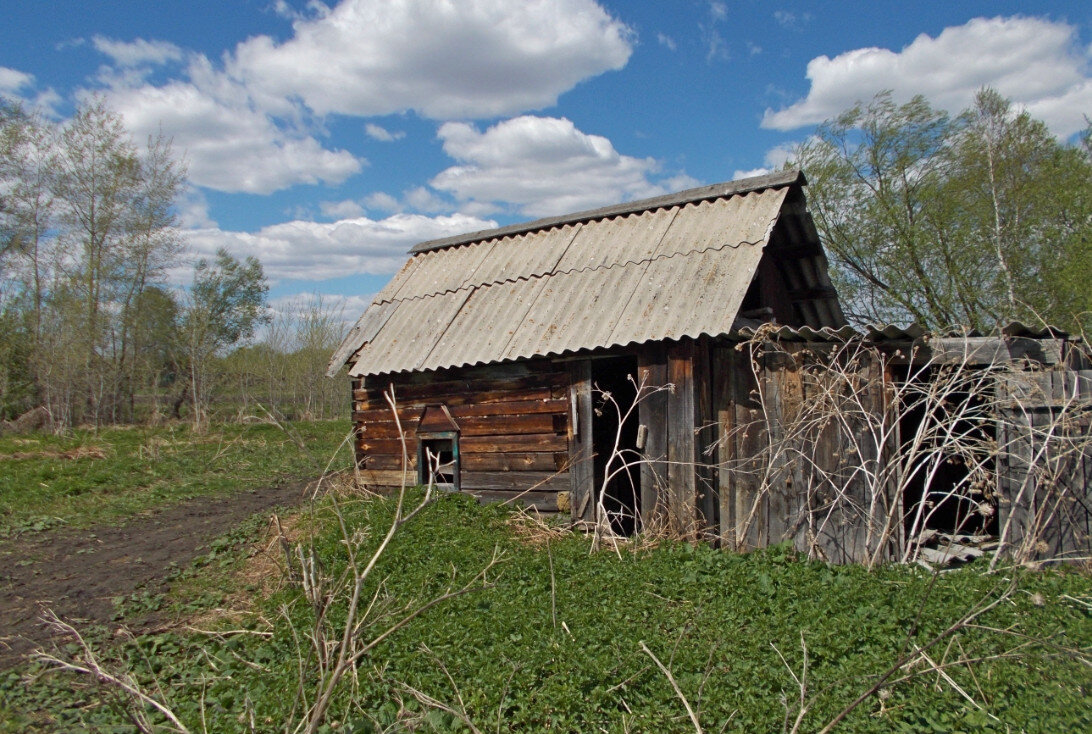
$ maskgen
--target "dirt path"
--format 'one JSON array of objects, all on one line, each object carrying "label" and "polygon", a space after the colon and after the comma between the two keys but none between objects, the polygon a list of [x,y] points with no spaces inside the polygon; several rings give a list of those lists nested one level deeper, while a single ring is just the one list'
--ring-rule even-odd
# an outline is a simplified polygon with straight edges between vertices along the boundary
[{"label": "dirt path", "polygon": [[[0,671],[18,663],[26,653],[49,641],[49,634],[40,621],[41,610],[49,607],[64,620],[87,624],[111,624],[114,614],[113,599],[141,588],[153,593],[167,590],[166,578],[175,567],[184,568],[197,556],[205,552],[207,543],[256,513],[278,506],[299,505],[309,482],[297,481],[266,489],[243,491],[227,496],[192,500],[143,515],[120,527],[99,526],[81,530],[58,529],[14,538],[0,543]],[[137,621],[147,627],[154,619]]]}]

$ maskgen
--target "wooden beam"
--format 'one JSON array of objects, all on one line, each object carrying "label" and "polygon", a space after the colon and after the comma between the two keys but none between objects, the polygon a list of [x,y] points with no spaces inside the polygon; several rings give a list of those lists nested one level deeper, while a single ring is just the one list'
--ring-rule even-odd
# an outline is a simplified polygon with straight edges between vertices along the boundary
[{"label": "wooden beam", "polygon": [[594,517],[594,503],[595,479],[594,475],[592,419],[593,415],[592,370],[590,360],[569,362],[570,394],[574,416],[570,419],[568,451],[572,506],[572,517],[574,521],[592,521]]},{"label": "wooden beam", "polygon": [[[668,448],[668,391],[660,391],[647,395],[638,406],[638,421],[647,430],[643,452],[646,461],[641,465],[640,477],[641,495],[640,502],[641,524],[644,529],[660,527],[667,521],[666,492],[668,476],[667,452]],[[638,355],[638,383],[650,388],[662,387],[669,384],[666,355],[662,345],[650,345]]]},{"label": "wooden beam", "polygon": [[694,342],[688,340],[669,345],[667,349],[668,381],[676,386],[674,392],[669,394],[667,402],[667,427],[668,484],[667,491],[668,527],[672,533],[684,538],[697,538],[698,522],[696,501],[697,491],[695,466],[696,454],[695,420],[696,414],[694,379]]}]

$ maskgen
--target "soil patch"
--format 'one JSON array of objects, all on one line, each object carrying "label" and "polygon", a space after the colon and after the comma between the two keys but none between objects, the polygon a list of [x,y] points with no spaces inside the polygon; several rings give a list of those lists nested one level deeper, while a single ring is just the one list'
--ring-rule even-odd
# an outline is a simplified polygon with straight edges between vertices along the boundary
[{"label": "soil patch", "polygon": [[[185,567],[206,549],[208,543],[256,513],[278,506],[296,506],[304,499],[310,481],[300,480],[273,487],[239,492],[227,496],[196,499],[144,514],[121,526],[98,526],[81,530],[63,528],[15,537],[0,543],[0,670],[16,666],[27,653],[49,642],[51,633],[40,621],[42,609],[51,608],[60,618],[77,624],[112,624],[115,611],[112,600],[140,589],[153,593],[167,591],[167,578],[175,567]],[[126,625],[135,632],[153,628],[162,622],[151,615],[141,620],[126,620]]]}]

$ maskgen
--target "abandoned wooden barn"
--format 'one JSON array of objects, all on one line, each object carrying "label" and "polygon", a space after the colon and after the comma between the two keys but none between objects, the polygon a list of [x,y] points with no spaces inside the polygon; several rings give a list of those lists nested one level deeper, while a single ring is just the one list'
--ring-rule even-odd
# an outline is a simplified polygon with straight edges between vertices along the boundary
[{"label": "abandoned wooden barn", "polygon": [[[692,536],[718,523],[718,502],[702,455],[717,439],[713,426],[736,356],[725,338],[744,325],[771,321],[791,326],[838,327],[845,324],[818,237],[805,205],[803,174],[793,171],[695,189],[663,197],[420,244],[401,271],[374,300],[331,361],[332,371],[347,363],[352,380],[358,459],[366,481],[382,487],[401,482],[402,443],[382,391],[393,384],[412,472],[424,472],[420,457],[432,448],[450,465],[444,477],[459,490],[490,499],[519,498],[545,511],[569,511],[578,519],[591,520],[609,456],[618,451],[638,451],[650,461],[615,475],[606,494],[620,530],[629,531],[642,519],[665,518],[676,532]],[[624,413],[634,405],[637,385],[670,385],[674,388],[641,397],[632,420],[619,421],[618,411],[601,403],[608,392]]]},{"label": "abandoned wooden barn", "polygon": [[[979,485],[979,473],[946,480],[947,447],[922,452],[941,468],[905,471],[907,435],[922,436],[891,401],[892,389],[915,385],[942,365],[944,350],[922,349],[923,334],[898,328],[859,334],[847,328],[805,200],[803,173],[790,171],[684,191],[678,194],[418,244],[403,268],[373,301],[331,360],[331,376],[346,366],[351,379],[357,462],[364,482],[379,489],[427,480],[429,454],[438,458],[438,482],[486,501],[514,501],[589,524],[608,522],[622,534],[650,526],[744,550],[789,540],[811,555],[837,562],[898,559],[937,512],[919,513],[937,493]],[[1017,364],[1047,350],[1034,369],[1065,369],[1064,348],[1048,333],[1012,352],[1009,336],[989,342],[994,362],[969,360],[980,374],[991,373],[1002,350]],[[1087,513],[1066,527],[1065,550],[1087,546]],[[1025,505],[1038,495],[1013,488],[1009,495]],[[397,403],[397,421],[383,394],[391,387]],[[825,373],[808,354],[840,368]],[[966,405],[977,406],[973,387],[964,389]]]}]

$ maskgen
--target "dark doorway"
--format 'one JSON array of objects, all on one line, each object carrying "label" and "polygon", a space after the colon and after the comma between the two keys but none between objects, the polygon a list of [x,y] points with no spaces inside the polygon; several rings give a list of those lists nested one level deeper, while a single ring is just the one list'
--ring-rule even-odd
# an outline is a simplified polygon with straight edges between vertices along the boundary
[{"label": "dark doorway", "polygon": [[632,356],[592,360],[593,414],[594,487],[597,499],[609,469],[612,476],[607,483],[603,503],[614,532],[624,535],[631,535],[639,528],[640,506],[640,466],[623,467],[638,460],[637,446],[638,416],[635,408],[626,420],[622,420],[634,405],[637,397],[637,390],[634,382],[637,372],[637,361]]},{"label": "dark doorway", "polygon": [[[949,533],[997,535],[996,503],[991,484],[976,483],[967,462],[968,456],[977,451],[986,451],[996,437],[993,422],[986,419],[986,396],[955,390],[942,401],[916,399],[913,405],[901,407],[899,429],[905,447],[925,425],[925,435],[934,437],[923,442],[920,450],[921,456],[906,469],[914,474],[906,485],[904,496],[904,530],[908,535],[914,532],[916,519],[922,521],[916,532],[931,530]],[[918,399],[934,381],[946,379],[940,368],[928,367],[898,374],[896,379],[917,381],[922,387],[908,393]],[[937,430],[931,427],[939,423],[945,425],[951,436],[961,437],[962,450],[945,451]],[[939,455],[931,453],[938,449],[943,452]]]}]

